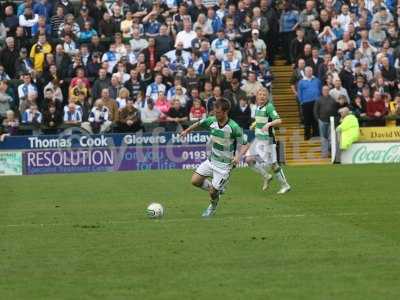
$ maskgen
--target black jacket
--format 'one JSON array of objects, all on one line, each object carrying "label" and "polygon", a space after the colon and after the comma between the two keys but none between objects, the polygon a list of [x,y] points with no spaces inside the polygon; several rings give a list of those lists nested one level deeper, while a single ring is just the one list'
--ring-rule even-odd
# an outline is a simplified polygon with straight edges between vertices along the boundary
[{"label": "black jacket", "polygon": [[0,62],[4,67],[5,71],[10,77],[11,78],[15,78],[16,74],[15,65],[18,58],[19,58],[19,54],[17,49],[11,50],[7,47],[4,48],[4,49],[0,51]]}]

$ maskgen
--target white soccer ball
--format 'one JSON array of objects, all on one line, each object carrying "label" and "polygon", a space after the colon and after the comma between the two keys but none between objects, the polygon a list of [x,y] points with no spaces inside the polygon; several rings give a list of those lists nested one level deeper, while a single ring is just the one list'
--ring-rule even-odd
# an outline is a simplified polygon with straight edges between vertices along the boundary
[{"label": "white soccer ball", "polygon": [[152,219],[159,218],[163,217],[164,213],[164,209],[162,205],[158,203],[152,203],[147,207],[146,212],[148,217]]}]

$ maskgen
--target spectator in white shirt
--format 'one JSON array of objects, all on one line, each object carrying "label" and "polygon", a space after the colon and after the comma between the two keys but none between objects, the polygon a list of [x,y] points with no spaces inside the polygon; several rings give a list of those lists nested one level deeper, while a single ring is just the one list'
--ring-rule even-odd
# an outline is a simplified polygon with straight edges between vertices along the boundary
[{"label": "spectator in white shirt", "polygon": [[257,29],[253,29],[252,32],[252,38],[254,46],[256,49],[257,53],[262,53],[264,58],[265,56],[266,58],[266,46],[265,42],[261,39],[259,37],[259,30]]},{"label": "spectator in white shirt", "polygon": [[64,108],[64,115],[63,119],[65,124],[70,125],[79,125],[82,121],[82,115],[80,107],[78,107],[75,103],[71,102]]},{"label": "spectator in white shirt", "polygon": [[227,54],[227,59],[222,61],[221,68],[221,72],[224,76],[227,71],[234,72],[239,71],[240,69],[240,62],[239,60],[234,58],[234,55],[232,51],[229,51]]},{"label": "spectator in white shirt", "polygon": [[334,80],[334,87],[330,90],[329,95],[333,98],[338,102],[340,96],[344,96],[345,97],[348,104],[350,104],[350,99],[346,89],[343,87],[342,86],[341,80],[337,78],[337,79]]},{"label": "spectator in white shirt", "polygon": [[103,103],[102,99],[97,99],[89,115],[88,122],[86,122],[82,123],[82,128],[86,130],[90,133],[104,133],[109,131],[111,127],[112,123],[109,119],[109,111],[107,107]]},{"label": "spectator in white shirt", "polygon": [[211,46],[211,50],[214,51],[215,54],[218,60],[222,60],[225,54],[228,50],[228,46],[229,42],[228,39],[225,38],[225,34],[224,29],[220,29],[217,34],[217,38],[212,41]]},{"label": "spectator in white shirt", "polygon": [[120,59],[121,56],[120,55],[116,50],[116,45],[111,43],[109,51],[103,54],[102,58],[102,62],[107,62],[108,64],[108,73],[112,73],[115,66]]},{"label": "spectator in white shirt", "polygon": [[147,106],[144,108],[140,110],[141,114],[141,120],[143,124],[149,124],[154,123],[159,121],[161,114],[161,113],[155,106],[154,108],[154,104],[153,100],[149,99],[147,102]]},{"label": "spectator in white shirt", "polygon": [[190,20],[185,19],[183,24],[184,26],[183,30],[178,33],[176,37],[175,44],[176,47],[179,42],[181,42],[183,44],[183,48],[186,49],[190,49],[192,46],[192,40],[196,38],[197,36],[195,32],[195,31],[192,30],[192,25],[190,21]]},{"label": "spectator in white shirt", "polygon": [[39,19],[39,15],[37,14],[33,14],[32,9],[31,7],[27,6],[26,6],[24,10],[24,14],[23,14],[19,16],[19,24],[22,28],[23,26],[25,30],[28,34],[27,34],[30,38],[31,34],[31,30],[34,25],[38,23]]},{"label": "spectator in white shirt", "polygon": [[185,65],[188,65],[191,56],[189,52],[182,49],[184,47],[182,42],[178,42],[175,49],[168,51],[165,55],[168,59],[171,63],[172,62],[176,61],[177,56],[176,55],[176,51],[181,52],[181,55],[185,62]]},{"label": "spectator in white shirt", "polygon": [[159,93],[161,93],[165,94],[166,90],[166,86],[162,83],[162,76],[159,74],[158,73],[155,77],[155,78],[154,82],[149,85],[146,90],[146,99],[151,99],[155,102],[157,99],[159,95]]},{"label": "spectator in white shirt", "polygon": [[339,23],[341,28],[345,31],[347,31],[348,24],[351,22],[351,18],[349,10],[349,6],[347,4],[343,4],[341,8],[341,13],[338,17],[337,19]]},{"label": "spectator in white shirt", "polygon": [[29,94],[34,92],[37,93],[37,89],[35,85],[33,83],[32,85],[31,76],[29,73],[27,73],[23,75],[23,82],[22,84],[18,86],[18,96],[20,100],[20,102],[27,99]]}]

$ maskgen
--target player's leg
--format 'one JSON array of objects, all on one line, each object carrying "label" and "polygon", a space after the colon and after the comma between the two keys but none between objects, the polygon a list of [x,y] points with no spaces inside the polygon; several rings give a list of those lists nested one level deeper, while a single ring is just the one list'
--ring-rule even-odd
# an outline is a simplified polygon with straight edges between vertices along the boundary
[{"label": "player's leg", "polygon": [[263,185],[262,189],[265,190],[267,189],[272,178],[268,171],[270,166],[266,162],[264,157],[266,156],[266,151],[265,146],[262,142],[258,141],[254,141],[247,152],[245,158],[246,163],[248,164],[250,168],[261,175],[263,179]]},{"label": "player's leg", "polygon": [[205,217],[209,217],[215,214],[216,208],[217,208],[220,197],[221,191],[225,189],[224,188],[227,183],[229,178],[230,170],[217,170],[219,171],[214,170],[213,173],[213,177],[211,183],[211,187],[209,191],[210,197],[210,204],[203,213],[202,216]]},{"label": "player's leg", "polygon": [[206,191],[209,191],[211,186],[211,181],[207,178],[212,176],[212,171],[211,166],[209,160],[207,160],[200,164],[200,165],[193,174],[191,180],[192,185],[193,185]]},{"label": "player's leg", "polygon": [[272,169],[278,182],[280,183],[281,187],[279,191],[278,190],[278,194],[283,194],[289,191],[290,191],[291,188],[287,181],[286,177],[284,174],[283,170],[280,165],[276,162],[272,164]]}]

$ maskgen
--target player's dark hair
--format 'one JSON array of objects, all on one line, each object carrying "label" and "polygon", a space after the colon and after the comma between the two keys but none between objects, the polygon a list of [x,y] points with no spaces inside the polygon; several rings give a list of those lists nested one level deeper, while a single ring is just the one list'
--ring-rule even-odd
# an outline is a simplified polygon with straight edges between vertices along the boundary
[{"label": "player's dark hair", "polygon": [[216,101],[214,105],[214,107],[220,109],[225,112],[229,112],[231,108],[231,104],[230,103],[227,99],[223,98],[221,99]]}]

